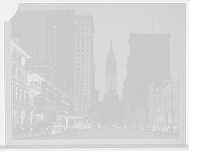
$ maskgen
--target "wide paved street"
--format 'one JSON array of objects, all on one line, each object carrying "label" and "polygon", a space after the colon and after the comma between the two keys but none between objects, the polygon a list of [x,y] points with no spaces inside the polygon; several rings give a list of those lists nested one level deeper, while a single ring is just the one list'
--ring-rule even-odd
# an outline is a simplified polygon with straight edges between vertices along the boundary
[{"label": "wide paved street", "polygon": [[153,132],[146,131],[128,130],[121,129],[107,128],[109,129],[99,130],[93,130],[89,131],[85,130],[81,131],[72,131],[66,132],[62,135],[57,134],[55,135],[50,135],[33,138],[31,139],[36,140],[34,139],[42,140],[49,139],[47,140],[62,139],[60,140],[69,139],[177,139],[178,137],[179,136],[165,133]]}]

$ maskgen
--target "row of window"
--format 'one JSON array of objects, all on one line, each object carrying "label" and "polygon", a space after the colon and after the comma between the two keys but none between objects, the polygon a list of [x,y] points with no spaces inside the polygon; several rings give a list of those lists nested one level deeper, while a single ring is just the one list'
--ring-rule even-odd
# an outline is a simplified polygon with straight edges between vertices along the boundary
[{"label": "row of window", "polygon": [[[61,104],[62,96],[58,94],[53,90],[52,90],[49,88],[47,88],[46,91],[47,95],[46,93],[46,100],[50,102],[58,105]],[[72,88],[69,88],[69,92],[71,96],[73,92]],[[66,97],[64,103],[67,103]]]},{"label": "row of window", "polygon": [[26,72],[14,64],[12,64],[11,67],[11,75],[17,78],[18,78],[23,81],[26,82]]},{"label": "row of window", "polygon": [[76,84],[79,85],[88,85],[88,81],[80,80],[82,81],[76,80]]},{"label": "row of window", "polygon": [[11,56],[14,61],[14,62],[18,63],[24,67],[25,68],[27,68],[27,59],[21,55],[20,55],[19,51],[18,53],[16,49],[12,49]]},{"label": "row of window", "polygon": [[73,33],[69,31],[66,31],[66,28],[64,28],[64,31],[59,31],[59,33],[58,35],[55,31],[54,33],[54,27],[55,29],[57,28],[52,26],[54,25],[51,25],[49,22],[48,25],[47,32],[52,34],[54,36],[54,40],[59,43],[61,42],[61,40],[66,44],[67,41],[70,41],[66,39],[71,38],[73,43],[75,43],[75,38],[73,38]]},{"label": "row of window", "polygon": [[48,51],[47,54],[47,60],[53,64],[53,67],[57,69],[62,76],[65,76],[63,77],[69,76],[69,72],[70,70],[68,69],[69,65],[74,66],[72,65],[73,63],[69,61],[67,61],[65,60],[63,65],[60,60],[58,60],[55,58],[53,58],[53,54]]},{"label": "row of window", "polygon": [[88,80],[89,77],[87,76],[76,76],[76,80],[84,80],[84,79]]},{"label": "row of window", "polygon": [[77,38],[75,41],[76,43],[80,43],[78,42],[83,43],[87,43],[91,42],[91,39],[86,39],[88,38],[82,39],[78,38],[80,39]]},{"label": "row of window", "polygon": [[62,96],[61,95],[58,91],[49,89],[48,87],[47,90],[47,97],[50,98],[49,100],[50,102],[50,99],[53,100],[61,100]]},{"label": "row of window", "polygon": [[90,92],[88,90],[80,89],[82,90],[77,89],[76,92],[77,93],[82,93],[82,94],[86,93],[86,94]]},{"label": "row of window", "polygon": [[21,125],[29,124],[32,125],[33,123],[34,118],[34,114],[33,110],[31,111],[29,115],[28,116],[28,112],[23,108],[19,105],[15,104],[12,105],[12,111],[13,109],[12,113],[13,121],[13,127],[18,127],[16,126],[20,124]]},{"label": "row of window", "polygon": [[[68,28],[73,29],[75,32],[75,23],[73,26],[74,21],[70,21],[70,14],[66,14],[64,12],[62,11],[53,11],[49,10],[48,13],[48,18],[53,21],[54,21],[55,24],[58,24],[56,25],[60,28],[62,28],[64,23],[65,24],[69,25],[68,26]],[[57,18],[58,22],[55,20],[54,19],[54,17]],[[71,22],[69,23],[67,24],[67,22]],[[64,14],[66,15],[64,16],[63,16]],[[65,30],[66,32],[66,29]]]},{"label": "row of window", "polygon": [[29,35],[29,44],[31,45],[35,45],[36,43],[36,35]]},{"label": "row of window", "polygon": [[[83,63],[77,62],[76,64],[77,68],[79,66],[89,66],[89,63]],[[88,60],[89,59],[85,60],[88,61]]]},{"label": "row of window", "polygon": [[76,57],[83,57],[88,59],[89,55],[89,53],[76,53]]},{"label": "row of window", "polygon": [[59,110],[56,111],[56,109],[52,108],[48,109],[45,109],[46,113],[45,111],[46,116],[45,114],[45,119],[44,119],[47,123],[51,123],[57,120],[57,115],[59,112]]},{"label": "row of window", "polygon": [[60,45],[60,49],[58,46],[54,45],[53,41],[54,40],[49,37],[47,37],[47,46],[52,48],[53,51],[54,49],[54,53],[57,54],[61,54],[61,60],[64,54],[68,56],[69,55],[73,57],[71,58],[75,58],[73,56],[75,49],[75,47],[73,46],[71,41],[68,41],[69,44],[67,45],[72,48],[70,49],[66,47],[64,47],[64,43],[61,43]]},{"label": "row of window", "polygon": [[[78,58],[77,56],[76,60],[77,64],[79,62],[86,62],[84,61],[88,62],[89,60],[89,59],[84,57],[80,58],[81,57]],[[86,66],[88,66],[88,64],[89,63],[84,63],[87,64]]]},{"label": "row of window", "polygon": [[87,85],[89,84],[85,85],[76,84],[76,88],[79,89],[80,88],[84,88],[88,89],[89,86]]},{"label": "row of window", "polygon": [[81,49],[76,49],[75,52],[90,52],[90,49],[88,48],[85,48]]},{"label": "row of window", "polygon": [[78,33],[79,32],[83,32],[81,33],[86,32],[90,32],[90,29],[86,28],[77,28],[76,32]]},{"label": "row of window", "polygon": [[87,67],[76,67],[76,71],[84,71],[84,70],[88,71],[89,68]]},{"label": "row of window", "polygon": [[14,85],[12,85],[12,100],[28,104],[33,105],[34,105],[34,99],[33,95],[30,94],[26,91],[22,89],[21,88]]},{"label": "row of window", "polygon": [[[33,21],[29,21],[29,29],[32,30],[36,30],[37,29],[37,25],[35,20],[31,20]],[[18,29],[19,31],[19,27],[20,25],[18,21],[14,21],[13,24],[13,30],[17,31]]]},{"label": "row of window", "polygon": [[28,52],[29,56],[32,56],[30,57],[34,59],[36,54],[36,49],[34,48],[30,48],[29,50],[28,48]]},{"label": "row of window", "polygon": [[90,73],[87,71],[83,71],[79,72],[81,71],[76,71],[76,75],[88,75]]},{"label": "row of window", "polygon": [[90,46],[90,44],[76,44],[76,48],[89,48]]},{"label": "row of window", "polygon": [[12,85],[12,99],[17,101],[22,102],[27,101],[24,103],[28,103],[29,97],[28,99],[28,94],[26,94],[26,92],[22,90],[19,89],[21,88],[17,88]]},{"label": "row of window", "polygon": [[[85,95],[84,94],[84,92],[80,94],[76,94],[76,97],[79,98],[84,98],[84,97],[85,96],[85,105],[86,108],[90,106],[86,103],[88,103],[88,98],[87,100],[88,96],[89,95]],[[87,109],[86,110],[87,112]]]},{"label": "row of window", "polygon": [[90,37],[90,34],[86,33],[88,34],[84,33],[81,33],[83,34],[76,33],[76,37]]}]

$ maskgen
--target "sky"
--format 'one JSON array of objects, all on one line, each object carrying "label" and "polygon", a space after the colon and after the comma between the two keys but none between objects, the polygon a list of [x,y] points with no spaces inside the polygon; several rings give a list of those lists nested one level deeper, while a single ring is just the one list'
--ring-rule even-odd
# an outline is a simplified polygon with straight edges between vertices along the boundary
[{"label": "sky", "polygon": [[102,101],[105,89],[104,83],[105,77],[105,63],[109,49],[110,41],[114,42],[113,43],[113,48],[116,58],[118,67],[117,68],[118,76],[117,74],[118,86],[118,92],[121,98],[122,96],[123,83],[126,76],[126,68],[125,66],[127,57],[129,54],[128,38],[130,33],[153,33],[160,33],[164,34],[167,33],[171,33],[171,72],[175,71],[178,67],[184,64],[185,50],[185,35],[186,31],[185,18],[185,4],[135,4],[130,4],[67,4],[64,8],[68,9],[75,10],[77,14],[83,14],[89,12],[93,15],[94,21],[95,31],[93,39],[94,41],[94,61],[96,65],[96,82],[97,88],[100,92],[100,99]]}]

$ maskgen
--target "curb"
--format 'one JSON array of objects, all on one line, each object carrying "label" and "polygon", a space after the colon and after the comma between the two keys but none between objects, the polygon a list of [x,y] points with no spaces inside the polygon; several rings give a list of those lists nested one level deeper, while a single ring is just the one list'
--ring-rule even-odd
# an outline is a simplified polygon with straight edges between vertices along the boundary
[{"label": "curb", "polygon": [[[168,133],[162,132],[154,132],[155,133],[159,133],[171,135],[175,136],[179,136],[179,134]],[[153,132],[151,130],[146,130],[144,131]]]},{"label": "curb", "polygon": [[[26,137],[15,139],[17,140],[21,140],[33,138],[42,137],[51,135],[51,133],[47,134],[37,135],[34,136]],[[70,131],[65,130],[64,133],[65,131],[68,132],[72,132]]]},{"label": "curb", "polygon": [[33,137],[29,136],[31,137],[25,137],[17,139],[15,140],[22,140],[27,139],[40,137],[47,136],[51,135],[52,134],[45,134],[41,135],[31,136]]}]

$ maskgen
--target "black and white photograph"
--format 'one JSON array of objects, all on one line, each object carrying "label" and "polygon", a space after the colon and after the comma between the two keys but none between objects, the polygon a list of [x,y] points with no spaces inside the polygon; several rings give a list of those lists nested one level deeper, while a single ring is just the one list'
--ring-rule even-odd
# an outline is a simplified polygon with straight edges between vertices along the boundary
[{"label": "black and white photograph", "polygon": [[162,147],[166,148],[173,147],[187,147],[186,138],[186,119],[187,115],[186,106],[186,70],[187,24],[186,3],[58,3],[19,3],[17,9],[12,17],[4,23],[4,64],[5,111],[5,140],[7,146],[36,147],[97,148],[111,148]]}]

